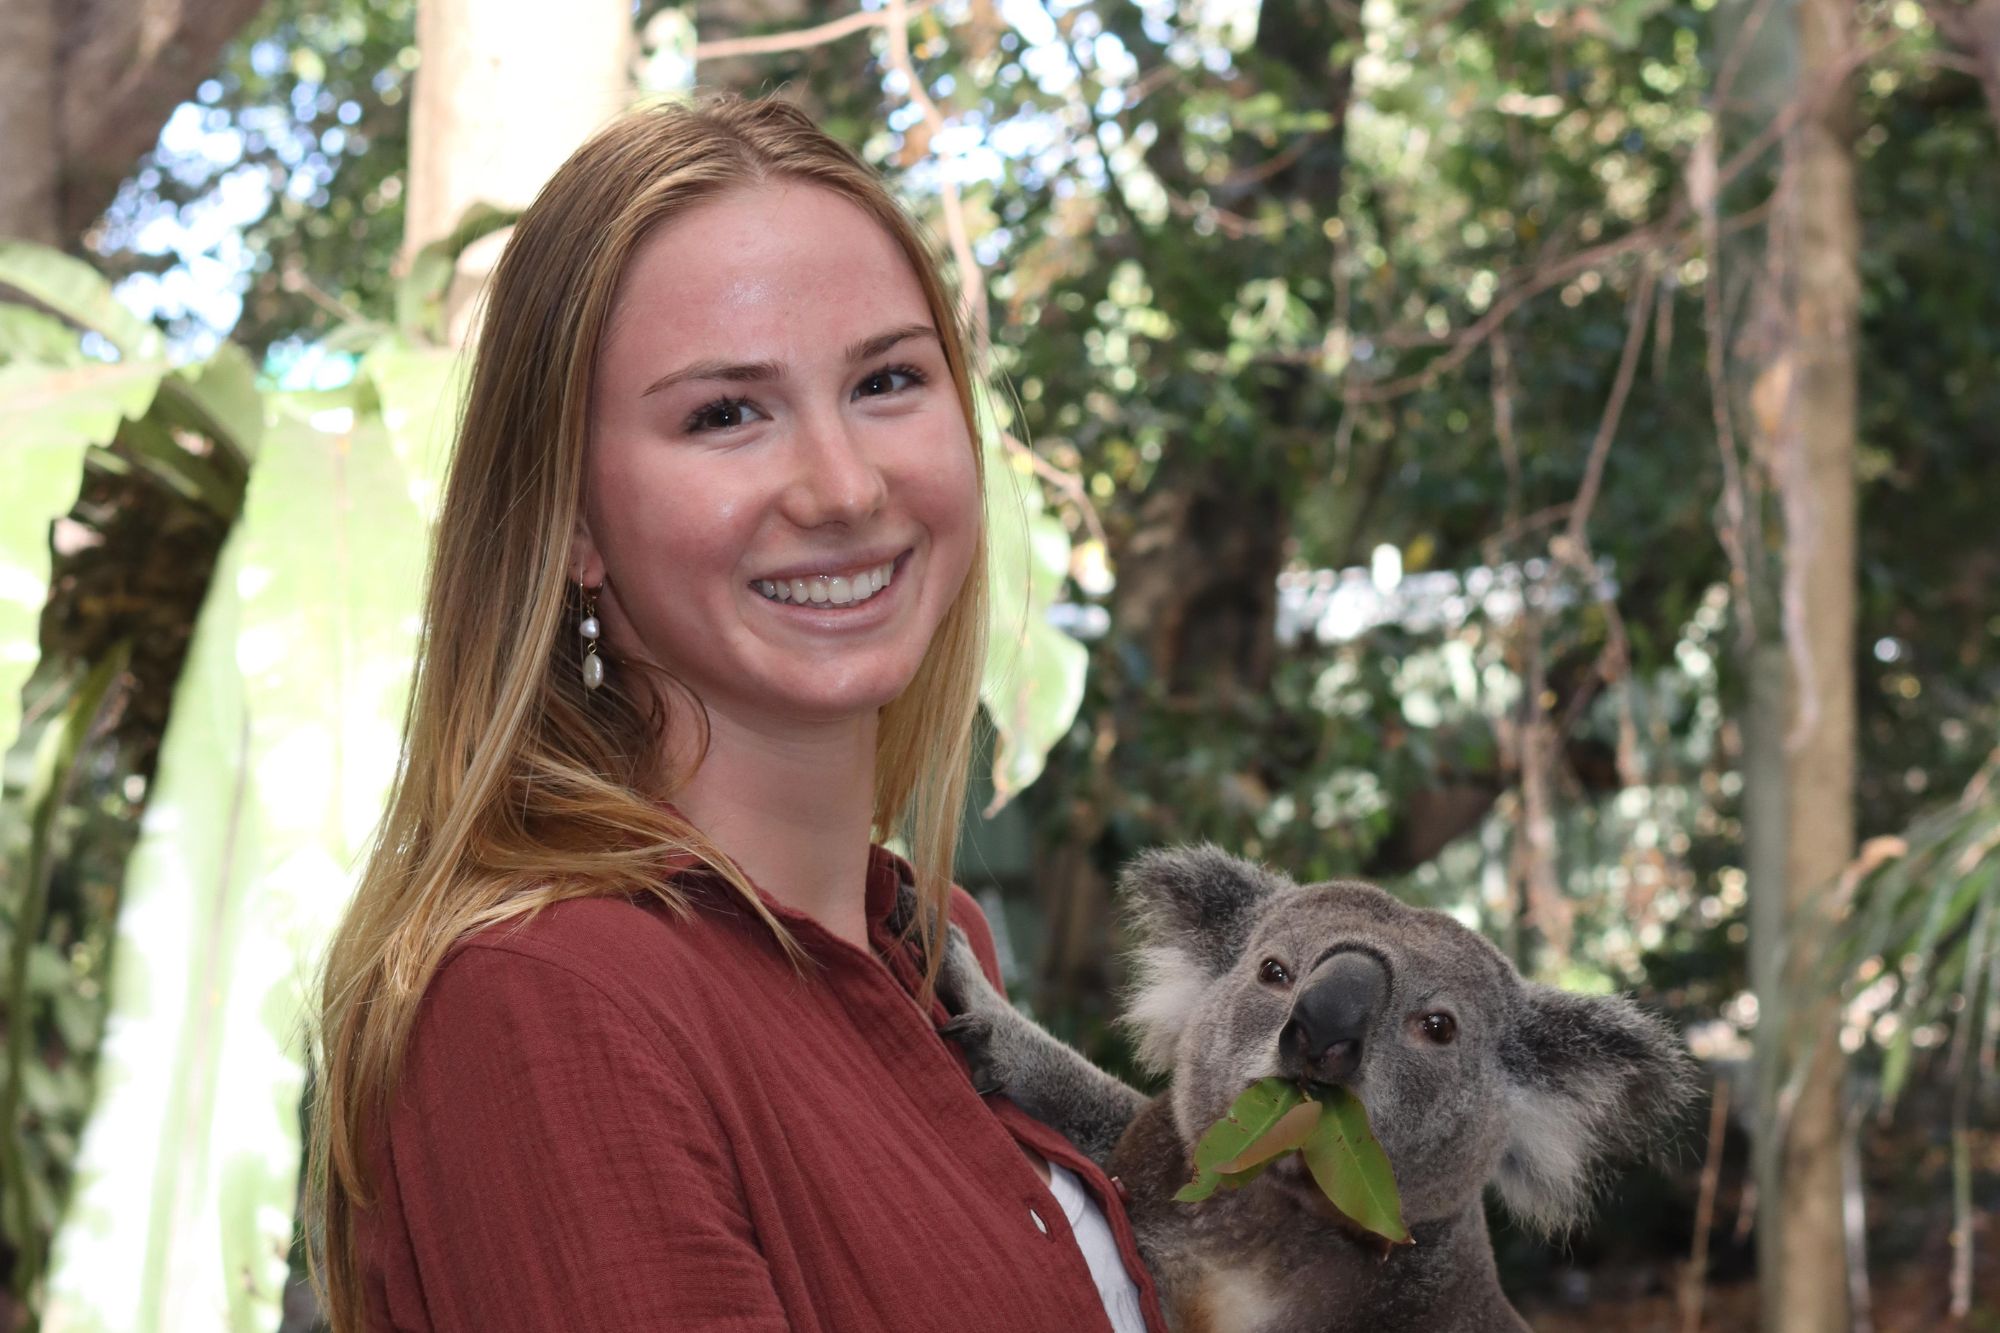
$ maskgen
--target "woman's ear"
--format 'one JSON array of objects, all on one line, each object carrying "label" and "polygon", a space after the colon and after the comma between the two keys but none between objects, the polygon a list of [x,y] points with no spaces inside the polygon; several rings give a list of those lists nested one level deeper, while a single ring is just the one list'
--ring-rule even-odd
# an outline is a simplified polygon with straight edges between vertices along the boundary
[{"label": "woman's ear", "polygon": [[571,580],[587,588],[596,588],[605,581],[605,564],[590,530],[588,519],[580,505],[573,524],[568,570]]}]

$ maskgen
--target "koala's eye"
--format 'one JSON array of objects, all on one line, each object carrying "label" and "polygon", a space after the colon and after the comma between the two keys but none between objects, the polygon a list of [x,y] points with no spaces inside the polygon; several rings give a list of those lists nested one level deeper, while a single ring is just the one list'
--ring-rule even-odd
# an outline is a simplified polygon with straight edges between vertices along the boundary
[{"label": "koala's eye", "polygon": [[1267,958],[1261,963],[1259,975],[1261,981],[1274,985],[1290,985],[1291,976],[1284,966],[1277,959]]},{"label": "koala's eye", "polygon": [[1438,1045],[1448,1044],[1455,1039],[1457,1028],[1456,1020],[1449,1014],[1442,1012],[1432,1012],[1423,1016],[1420,1025],[1425,1036]]}]

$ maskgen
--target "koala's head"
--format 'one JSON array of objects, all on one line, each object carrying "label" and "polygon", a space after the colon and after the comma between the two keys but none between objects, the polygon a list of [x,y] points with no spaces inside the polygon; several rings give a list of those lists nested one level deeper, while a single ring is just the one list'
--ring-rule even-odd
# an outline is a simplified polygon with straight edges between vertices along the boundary
[{"label": "koala's head", "polygon": [[1141,1063],[1172,1078],[1175,1114],[1182,1137],[1192,1143],[1252,1081],[1271,1076],[1344,1084],[1359,1096],[1396,1172],[1405,1218],[1413,1224],[1457,1215],[1492,1181],[1510,1210],[1533,1226],[1552,1232],[1579,1220],[1603,1163],[1657,1144],[1691,1093],[1691,1063],[1672,1030],[1621,997],[1575,995],[1523,981],[1494,946],[1444,913],[1412,908],[1370,885],[1342,881],[1304,886],[1209,847],[1148,853],[1127,870],[1122,887],[1138,934],[1137,975],[1124,1020],[1136,1033]]}]

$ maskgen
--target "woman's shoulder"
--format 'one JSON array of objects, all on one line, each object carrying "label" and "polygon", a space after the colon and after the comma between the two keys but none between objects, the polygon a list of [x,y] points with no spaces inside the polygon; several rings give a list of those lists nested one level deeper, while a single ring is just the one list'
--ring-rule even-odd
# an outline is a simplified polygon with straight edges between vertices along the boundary
[{"label": "woman's shoulder", "polygon": [[585,896],[562,900],[485,927],[463,938],[446,953],[430,988],[475,986],[485,992],[515,988],[546,993],[558,975],[565,986],[582,986],[621,1007],[665,1000],[680,1008],[705,975],[722,967],[729,951],[719,947],[717,924],[698,907],[684,914],[670,912],[662,903],[625,896]]}]

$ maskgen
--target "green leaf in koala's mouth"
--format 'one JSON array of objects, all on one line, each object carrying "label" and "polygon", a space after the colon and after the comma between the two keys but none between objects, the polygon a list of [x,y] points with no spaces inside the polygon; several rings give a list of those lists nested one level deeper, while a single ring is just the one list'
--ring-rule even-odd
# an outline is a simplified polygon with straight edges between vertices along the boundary
[{"label": "green leaf in koala's mouth", "polygon": [[1335,1207],[1359,1226],[1396,1244],[1413,1243],[1401,1214],[1400,1201],[1391,1164],[1370,1127],[1364,1105],[1351,1091],[1340,1087],[1325,1088],[1325,1108],[1312,1135],[1302,1144],[1301,1152],[1312,1177]]},{"label": "green leaf in koala's mouth", "polygon": [[1241,1186],[1285,1152],[1296,1149],[1318,1120],[1319,1104],[1309,1099],[1290,1081],[1274,1077],[1258,1081],[1237,1098],[1224,1116],[1204,1133],[1195,1150],[1196,1178],[1175,1195],[1177,1201],[1192,1202],[1207,1198],[1218,1185]]},{"label": "green leaf in koala's mouth", "polygon": [[1255,1083],[1236,1099],[1224,1116],[1205,1132],[1194,1149],[1195,1177],[1174,1196],[1178,1202],[1200,1202],[1220,1187],[1238,1188],[1293,1151],[1300,1152],[1309,1173],[1334,1207],[1358,1226],[1395,1244],[1412,1243],[1402,1217],[1392,1167],[1369,1125],[1364,1106],[1352,1092],[1339,1086],[1313,1085],[1309,1093],[1290,1081],[1273,1077]]}]

